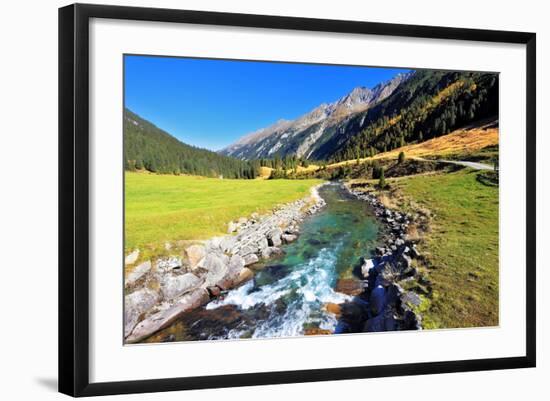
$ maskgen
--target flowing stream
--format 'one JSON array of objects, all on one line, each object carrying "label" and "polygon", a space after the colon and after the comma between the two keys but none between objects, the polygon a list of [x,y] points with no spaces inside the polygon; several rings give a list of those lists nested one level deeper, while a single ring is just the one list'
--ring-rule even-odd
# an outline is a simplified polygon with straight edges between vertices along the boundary
[{"label": "flowing stream", "polygon": [[320,188],[320,194],[328,204],[321,211],[303,221],[299,238],[294,243],[284,246],[284,256],[267,261],[256,274],[254,279],[229,292],[224,296],[202,307],[187,314],[167,328],[149,338],[146,342],[278,337],[335,332],[337,325],[337,318],[325,308],[327,303],[339,303],[352,299],[350,288],[360,288],[360,282],[353,274],[360,257],[368,255],[375,245],[378,235],[378,225],[367,204],[354,198],[339,184],[333,183]]}]

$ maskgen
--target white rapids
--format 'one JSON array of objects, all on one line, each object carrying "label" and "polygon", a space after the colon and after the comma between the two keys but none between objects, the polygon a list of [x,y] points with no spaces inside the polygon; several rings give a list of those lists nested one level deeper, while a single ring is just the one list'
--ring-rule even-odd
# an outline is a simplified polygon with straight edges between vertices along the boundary
[{"label": "white rapids", "polygon": [[[238,288],[231,291],[222,299],[212,302],[205,307],[209,309],[215,309],[224,305],[235,305],[244,311],[262,304],[271,307],[270,318],[258,321],[251,338],[280,337],[287,337],[300,335],[304,334],[304,326],[310,323],[320,328],[333,331],[337,323],[335,316],[325,311],[322,306],[327,303],[340,303],[351,300],[350,296],[334,291],[333,286],[336,279],[336,266],[338,247],[334,249],[322,248],[316,257],[296,266],[289,274],[271,283],[256,287],[253,280]],[[277,313],[275,302],[283,298],[287,306],[284,313]],[[235,328],[229,332],[226,338],[240,338],[242,331]]]}]

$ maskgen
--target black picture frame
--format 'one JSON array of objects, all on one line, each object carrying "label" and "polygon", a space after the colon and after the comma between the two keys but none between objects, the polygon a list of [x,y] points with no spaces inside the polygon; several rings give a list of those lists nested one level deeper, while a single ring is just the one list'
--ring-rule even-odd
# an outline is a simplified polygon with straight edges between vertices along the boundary
[{"label": "black picture frame", "polygon": [[[59,9],[59,309],[59,391],[72,396],[88,396],[244,386],[412,375],[534,367],[536,363],[536,198],[536,179],[536,34],[532,33],[425,26],[242,14],[99,5],[73,4]],[[91,18],[150,21],[244,27],[345,33],[522,44],[526,46],[526,131],[527,135],[526,190],[526,355],[519,357],[452,361],[273,372],[94,383],[89,381],[89,179],[89,99],[89,23]]]}]

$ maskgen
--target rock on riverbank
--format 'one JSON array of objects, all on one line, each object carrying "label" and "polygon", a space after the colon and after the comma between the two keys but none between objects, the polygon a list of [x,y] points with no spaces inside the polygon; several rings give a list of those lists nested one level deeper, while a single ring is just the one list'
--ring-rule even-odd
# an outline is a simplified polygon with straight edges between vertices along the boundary
[{"label": "rock on riverbank", "polygon": [[184,313],[205,304],[225,291],[235,287],[252,278],[254,274],[252,267],[255,263],[282,253],[281,245],[294,241],[299,233],[299,225],[304,218],[317,212],[326,204],[318,194],[318,186],[311,189],[310,196],[276,208],[272,213],[265,215],[254,214],[249,218],[242,218],[235,222],[229,222],[229,231],[234,234],[211,238],[203,243],[189,246],[182,255],[159,260],[154,263],[145,262],[126,277],[125,288],[125,338],[127,343],[135,343],[168,326],[176,320]]},{"label": "rock on riverbank", "polygon": [[341,305],[340,309],[342,316],[339,330],[344,333],[346,330],[371,332],[421,329],[421,317],[413,310],[421,304],[421,299],[415,292],[403,290],[402,283],[416,279],[418,272],[413,266],[412,259],[420,257],[414,240],[410,239],[407,234],[407,229],[414,219],[412,215],[389,209],[380,202],[375,194],[352,190],[348,188],[349,192],[357,198],[367,202],[371,205],[378,220],[386,226],[387,232],[384,238],[384,245],[377,247],[374,254],[362,259],[360,269],[363,280],[363,292],[358,296],[354,305]]}]

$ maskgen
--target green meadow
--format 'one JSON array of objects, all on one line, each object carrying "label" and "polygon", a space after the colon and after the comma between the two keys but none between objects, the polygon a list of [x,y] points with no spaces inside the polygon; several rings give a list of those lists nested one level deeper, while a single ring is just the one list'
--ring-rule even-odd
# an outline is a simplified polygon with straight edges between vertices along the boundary
[{"label": "green meadow", "polygon": [[419,245],[419,249],[427,258],[427,274],[432,286],[432,296],[426,298],[422,308],[423,324],[425,328],[445,328],[487,326],[498,325],[499,275],[499,186],[488,186],[478,181],[477,175],[484,173],[465,168],[455,173],[410,177],[399,180],[394,183],[405,197],[430,210],[432,214],[431,230],[426,234],[423,244]]},{"label": "green meadow", "polygon": [[167,242],[182,240],[199,240],[226,233],[228,221],[248,216],[254,212],[262,213],[270,211],[274,206],[296,200],[307,195],[311,187],[321,182],[321,180],[247,180],[223,179],[176,175],[161,175],[145,173],[125,172],[125,251],[146,246],[157,247]]}]

